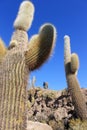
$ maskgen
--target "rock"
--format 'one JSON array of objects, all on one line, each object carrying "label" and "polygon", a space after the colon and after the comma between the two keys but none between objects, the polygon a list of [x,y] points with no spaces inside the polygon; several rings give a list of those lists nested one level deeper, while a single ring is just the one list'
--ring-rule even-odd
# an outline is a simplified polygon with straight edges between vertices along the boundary
[{"label": "rock", "polygon": [[53,129],[54,130],[64,130],[64,125],[63,121],[55,122],[55,120],[51,120],[50,119],[49,124]]},{"label": "rock", "polygon": [[67,117],[68,116],[67,112],[65,108],[57,108],[59,109],[55,111],[54,114],[55,120],[58,121],[62,120],[62,119]]},{"label": "rock", "polygon": [[28,121],[27,124],[27,130],[52,130],[52,129],[49,125],[42,123],[38,122]]},{"label": "rock", "polygon": [[[73,127],[74,122],[70,120],[74,119],[75,121],[76,117],[77,119],[76,114],[74,110],[74,107],[72,103],[72,100],[70,94],[67,90],[67,89],[62,90],[60,91],[56,91],[47,89],[39,88],[35,88],[34,90],[32,89],[31,88],[29,92],[28,93],[28,109],[29,107],[28,112],[28,120],[35,121],[36,124],[36,121],[42,123],[46,123],[51,126],[53,130],[74,130],[74,125]],[[82,91],[85,97],[86,101],[87,104],[87,89],[82,89]],[[83,128],[85,127],[86,123],[84,124],[82,123]],[[77,122],[79,127],[80,123]],[[37,127],[38,129],[43,130],[41,129]],[[83,129],[83,130],[87,130],[87,129]],[[75,126],[76,128],[78,127],[76,126]],[[31,130],[30,128],[29,130]],[[29,124],[28,125],[29,127]]]}]

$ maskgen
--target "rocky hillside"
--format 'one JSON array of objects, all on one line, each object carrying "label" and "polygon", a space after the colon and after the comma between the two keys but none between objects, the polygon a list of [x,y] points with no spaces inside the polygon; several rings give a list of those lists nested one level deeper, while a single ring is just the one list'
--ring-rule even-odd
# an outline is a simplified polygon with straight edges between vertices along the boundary
[{"label": "rocky hillside", "polygon": [[[46,124],[44,125],[48,124],[51,128],[47,129],[47,130],[51,130],[52,127],[52,130],[87,130],[87,121],[84,121],[84,122],[77,118],[77,116],[74,110],[74,106],[73,106],[71,98],[69,92],[68,93],[67,89],[60,91],[55,91],[47,89],[43,89],[38,87],[37,88],[33,88],[28,91],[28,121],[33,121],[34,123],[35,121],[34,126],[36,122],[38,123],[40,123],[38,122]],[[87,89],[82,89],[82,91],[85,97],[86,102],[87,104]],[[30,129],[27,130],[34,130],[34,128]],[[41,129],[42,130],[44,129],[39,128],[37,130]],[[43,126],[42,128],[44,128]],[[36,129],[36,126],[35,127]],[[46,130],[46,127],[45,129]]]}]

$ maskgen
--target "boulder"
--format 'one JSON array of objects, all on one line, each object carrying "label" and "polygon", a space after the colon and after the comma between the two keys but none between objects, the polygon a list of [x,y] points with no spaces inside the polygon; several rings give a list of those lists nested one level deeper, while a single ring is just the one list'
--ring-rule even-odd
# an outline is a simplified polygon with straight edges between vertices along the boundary
[{"label": "boulder", "polygon": [[52,128],[48,125],[47,124],[38,122],[28,121],[27,124],[27,130],[52,130]]}]

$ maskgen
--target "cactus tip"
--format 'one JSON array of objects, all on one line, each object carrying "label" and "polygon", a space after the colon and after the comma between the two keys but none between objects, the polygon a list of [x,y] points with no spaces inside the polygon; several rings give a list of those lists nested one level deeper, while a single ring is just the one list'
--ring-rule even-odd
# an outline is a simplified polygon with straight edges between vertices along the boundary
[{"label": "cactus tip", "polygon": [[[52,33],[50,32],[53,32],[53,44],[54,42],[55,43],[57,35],[57,33],[56,29],[54,25],[49,23],[45,23],[45,24],[41,26],[39,32],[43,34],[47,32],[48,32]],[[54,44],[53,45],[54,48]],[[49,33],[48,33],[48,34],[49,34]]]},{"label": "cactus tip", "polygon": [[17,29],[21,29],[27,31],[30,27],[32,23],[34,11],[34,5],[32,4],[33,3],[27,0],[26,0],[22,2],[20,6],[18,14],[16,20],[14,22],[14,27]]},{"label": "cactus tip", "polygon": [[70,40],[70,36],[66,35],[64,36],[64,40]]}]

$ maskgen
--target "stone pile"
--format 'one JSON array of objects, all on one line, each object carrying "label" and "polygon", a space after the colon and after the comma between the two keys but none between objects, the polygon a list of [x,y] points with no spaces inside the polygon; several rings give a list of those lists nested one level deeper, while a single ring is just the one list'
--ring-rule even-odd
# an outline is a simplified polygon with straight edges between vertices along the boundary
[{"label": "stone pile", "polygon": [[[74,110],[74,106],[73,106],[71,98],[69,92],[68,93],[67,89],[60,91],[55,91],[47,89],[39,88],[33,88],[28,91],[28,118],[29,122],[31,120],[37,122],[45,123],[49,125],[54,129],[52,130],[61,130],[68,129],[70,120],[72,119],[76,119],[77,118],[76,114]],[[87,89],[82,89],[82,91],[85,97],[87,103]]]}]

